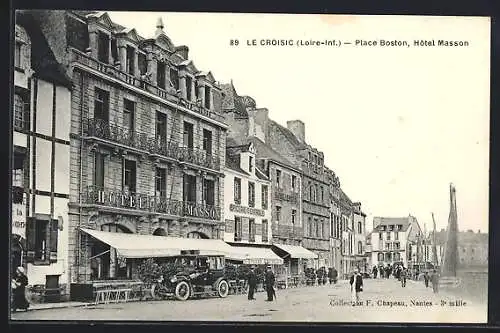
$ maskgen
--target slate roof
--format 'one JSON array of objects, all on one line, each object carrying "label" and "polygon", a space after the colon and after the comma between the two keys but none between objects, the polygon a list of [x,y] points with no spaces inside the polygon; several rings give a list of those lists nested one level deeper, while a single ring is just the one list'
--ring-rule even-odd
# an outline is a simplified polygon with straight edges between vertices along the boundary
[{"label": "slate roof", "polygon": [[228,112],[234,112],[240,117],[244,118],[248,118],[248,114],[245,106],[243,101],[244,97],[238,95],[234,86],[232,82],[227,84],[222,84],[221,86],[224,96],[222,100],[222,109]]},{"label": "slate roof", "polygon": [[402,229],[399,231],[403,231],[403,232],[407,231],[411,223],[410,222],[410,218],[408,217],[375,217],[373,218],[374,224],[378,224],[377,225],[374,229],[374,231],[380,231],[380,227],[382,226],[397,225],[402,225]]},{"label": "slate roof", "polygon": [[269,123],[270,131],[274,131],[273,130],[281,132],[292,145],[293,145],[298,149],[303,149],[308,147],[308,145],[298,140],[296,136],[287,128],[282,126],[276,122],[270,119]]},{"label": "slate roof", "polygon": [[49,82],[64,86],[70,89],[72,88],[72,83],[71,79],[67,74],[65,68],[57,60],[38,24],[29,13],[21,13],[21,12],[16,15],[16,23],[25,29],[31,40],[31,68],[35,71],[35,76]]}]

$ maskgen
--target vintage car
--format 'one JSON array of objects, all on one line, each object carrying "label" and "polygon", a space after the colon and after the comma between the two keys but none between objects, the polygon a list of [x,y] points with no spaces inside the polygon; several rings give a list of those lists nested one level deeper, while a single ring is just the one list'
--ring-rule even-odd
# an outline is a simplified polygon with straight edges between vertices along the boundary
[{"label": "vintage car", "polygon": [[173,296],[179,300],[184,301],[192,297],[213,296],[217,296],[223,298],[227,297],[229,292],[229,287],[225,273],[225,258],[221,255],[214,256],[200,255],[194,251],[174,258],[177,267],[181,268],[167,276],[162,275],[152,286],[151,293],[155,299]]}]

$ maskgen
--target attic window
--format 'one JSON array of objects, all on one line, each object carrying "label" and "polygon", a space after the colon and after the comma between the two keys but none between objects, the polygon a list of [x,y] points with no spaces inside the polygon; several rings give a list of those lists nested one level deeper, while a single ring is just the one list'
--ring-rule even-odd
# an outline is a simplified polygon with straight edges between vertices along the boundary
[{"label": "attic window", "polygon": [[138,63],[140,74],[143,75],[147,73],[147,62],[146,55],[141,53],[139,53],[138,56]]},{"label": "attic window", "polygon": [[205,86],[205,108],[210,109],[211,107],[211,88],[209,86]]},{"label": "attic window", "polygon": [[179,88],[179,80],[178,71],[174,68],[170,68],[170,80],[172,85],[174,89],[178,90]]},{"label": "attic window", "polygon": [[98,60],[101,62],[105,63],[109,63],[109,55],[110,43],[110,39],[108,35],[102,32],[98,32]]}]

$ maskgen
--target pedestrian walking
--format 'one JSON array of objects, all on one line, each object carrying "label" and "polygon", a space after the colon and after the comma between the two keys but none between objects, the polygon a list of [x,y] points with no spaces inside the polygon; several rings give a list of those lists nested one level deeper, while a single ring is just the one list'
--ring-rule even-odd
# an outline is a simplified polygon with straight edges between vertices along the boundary
[{"label": "pedestrian walking", "polygon": [[332,276],[334,284],[336,284],[338,280],[338,272],[334,267],[332,271]]},{"label": "pedestrian walking", "polygon": [[439,275],[435,269],[434,269],[431,275],[431,282],[433,290],[434,293],[438,293],[439,277]]},{"label": "pedestrian walking", "polygon": [[354,273],[351,277],[350,279],[351,293],[352,297],[353,305],[356,305],[359,300],[359,293],[363,291],[363,279],[361,275],[358,268],[355,268]]},{"label": "pedestrian walking", "polygon": [[427,289],[429,286],[429,280],[430,278],[427,270],[426,272],[425,270],[424,275],[424,282]]},{"label": "pedestrian walking", "polygon": [[375,279],[377,278],[378,271],[377,266],[374,266],[372,270],[374,280]]},{"label": "pedestrian walking", "polygon": [[407,277],[408,272],[407,269],[403,267],[400,272],[399,274],[401,283],[401,285],[403,288],[406,287],[406,283]]},{"label": "pedestrian walking", "polygon": [[15,311],[18,309],[22,309],[26,311],[29,307],[29,303],[26,299],[25,294],[25,289],[28,284],[28,279],[24,272],[23,266],[16,269],[16,276],[12,279],[13,295],[13,300],[11,310]]},{"label": "pedestrian walking", "polygon": [[255,300],[254,295],[256,288],[257,282],[257,278],[255,272],[255,268],[253,265],[250,269],[250,270],[247,277],[248,287],[248,300]]},{"label": "pedestrian walking", "polygon": [[267,300],[265,301],[272,301],[276,298],[276,294],[274,288],[275,280],[275,276],[272,270],[271,266],[267,266],[267,270],[265,276],[265,282],[267,294]]}]

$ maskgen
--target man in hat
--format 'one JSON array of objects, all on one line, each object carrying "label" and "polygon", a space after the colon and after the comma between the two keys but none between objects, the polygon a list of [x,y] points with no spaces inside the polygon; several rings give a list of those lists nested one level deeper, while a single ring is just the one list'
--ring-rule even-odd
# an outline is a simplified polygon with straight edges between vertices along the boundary
[{"label": "man in hat", "polygon": [[359,293],[364,290],[363,289],[363,280],[358,268],[354,268],[354,274],[350,277],[351,292],[353,304],[354,306],[358,301],[359,303]]},{"label": "man in hat", "polygon": [[254,295],[257,283],[257,278],[255,272],[255,266],[251,266],[250,270],[247,277],[248,287],[248,300],[255,300]]},{"label": "man in hat", "polygon": [[19,309],[27,310],[29,306],[29,302],[26,300],[25,293],[25,288],[28,284],[28,279],[24,272],[24,268],[19,266],[16,270],[16,275],[12,281],[13,293],[13,298],[12,311]]},{"label": "man in hat", "polygon": [[274,288],[275,280],[275,276],[270,265],[268,265],[267,268],[265,276],[265,282],[267,294],[267,301],[273,301],[275,297],[275,292]]}]

